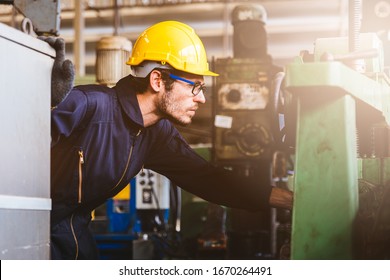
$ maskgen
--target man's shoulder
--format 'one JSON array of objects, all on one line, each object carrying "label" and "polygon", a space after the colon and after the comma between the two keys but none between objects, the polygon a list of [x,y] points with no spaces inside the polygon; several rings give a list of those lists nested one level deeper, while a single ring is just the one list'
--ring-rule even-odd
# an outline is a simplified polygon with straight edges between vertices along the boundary
[{"label": "man's shoulder", "polygon": [[116,97],[115,90],[106,86],[91,84],[89,85],[80,85],[75,87],[74,90],[77,91],[81,92],[85,95],[87,99],[89,104],[92,104],[97,103],[95,104],[106,103],[112,101],[117,98]]},{"label": "man's shoulder", "polygon": [[110,115],[111,113],[118,104],[116,96],[114,89],[100,85],[89,84],[91,85],[81,85],[74,87],[73,91],[76,95],[77,92],[82,95],[85,99],[85,105],[87,108],[87,114],[94,114],[96,115],[99,111],[98,115]]},{"label": "man's shoulder", "polygon": [[114,89],[102,85],[96,84],[90,84],[86,85],[79,85],[74,88],[85,93],[86,94],[105,95],[109,94],[110,95],[114,93],[115,92]]}]

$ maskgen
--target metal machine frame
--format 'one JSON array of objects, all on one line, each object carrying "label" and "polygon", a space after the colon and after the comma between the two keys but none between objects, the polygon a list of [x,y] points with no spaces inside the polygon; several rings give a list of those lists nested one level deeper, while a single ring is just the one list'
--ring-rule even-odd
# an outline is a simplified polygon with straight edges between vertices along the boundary
[{"label": "metal machine frame", "polygon": [[[305,63],[299,58],[296,62],[288,65],[286,73],[286,89],[298,98],[297,128],[296,133],[296,158],[294,192],[294,205],[291,244],[291,259],[354,259],[353,230],[359,207],[359,197],[358,188],[359,170],[357,148],[357,132],[356,128],[357,114],[372,114],[378,112],[382,113],[385,123],[390,124],[390,88],[388,82],[378,74],[372,78],[358,72],[339,61],[316,61]],[[364,105],[358,107],[357,102]]]}]

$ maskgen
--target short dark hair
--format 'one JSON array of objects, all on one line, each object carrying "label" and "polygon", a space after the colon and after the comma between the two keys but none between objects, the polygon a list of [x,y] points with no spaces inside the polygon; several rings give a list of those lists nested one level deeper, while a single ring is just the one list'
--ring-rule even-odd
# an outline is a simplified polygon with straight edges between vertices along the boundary
[{"label": "short dark hair", "polygon": [[172,89],[174,81],[172,78],[170,78],[169,74],[175,72],[174,70],[161,69],[159,68],[155,70],[157,70],[160,71],[162,79],[164,82],[165,86],[165,90],[169,92]]}]

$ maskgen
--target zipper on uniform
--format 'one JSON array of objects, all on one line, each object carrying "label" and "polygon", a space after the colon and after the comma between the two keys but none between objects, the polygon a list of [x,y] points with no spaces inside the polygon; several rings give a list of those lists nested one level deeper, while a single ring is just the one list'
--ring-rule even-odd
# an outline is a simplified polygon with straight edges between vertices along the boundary
[{"label": "zipper on uniform", "polygon": [[[111,191],[117,188],[125,176],[127,172],[130,162],[133,151],[133,149],[135,145],[135,139],[134,139],[131,147],[130,150],[127,161],[126,166],[123,173],[121,177],[117,183],[111,190]],[[138,137],[140,135],[141,131],[141,129],[140,128],[135,137]]]},{"label": "zipper on uniform", "polygon": [[77,260],[78,259],[79,249],[77,237],[75,233],[73,225],[73,221],[74,213],[72,213],[70,220],[70,225],[72,233],[75,243],[76,249],[75,256],[75,260]]},{"label": "zipper on uniform", "polygon": [[81,203],[82,199],[82,183],[83,177],[82,166],[84,163],[84,158],[83,151],[80,149],[78,152],[79,157],[78,170],[79,175],[78,190],[78,203]]}]

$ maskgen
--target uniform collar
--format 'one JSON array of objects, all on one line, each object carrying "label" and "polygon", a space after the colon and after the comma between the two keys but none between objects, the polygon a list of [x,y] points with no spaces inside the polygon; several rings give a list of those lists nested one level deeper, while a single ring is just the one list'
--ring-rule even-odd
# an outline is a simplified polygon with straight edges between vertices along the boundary
[{"label": "uniform collar", "polygon": [[125,77],[118,81],[114,88],[117,93],[119,101],[123,110],[128,117],[135,123],[141,127],[144,127],[144,124],[142,115],[136,95],[136,94],[132,80],[134,78],[130,75]]}]

